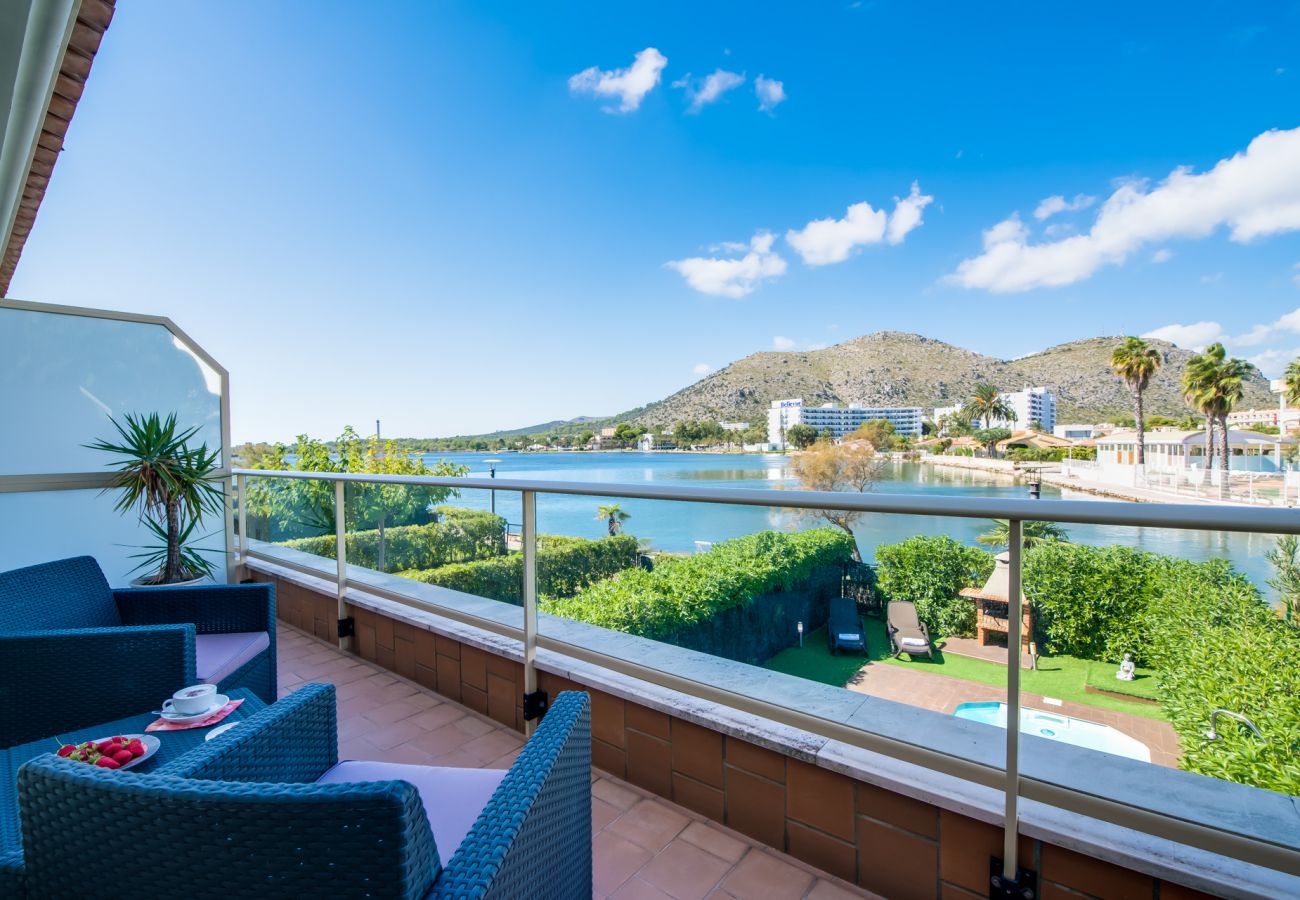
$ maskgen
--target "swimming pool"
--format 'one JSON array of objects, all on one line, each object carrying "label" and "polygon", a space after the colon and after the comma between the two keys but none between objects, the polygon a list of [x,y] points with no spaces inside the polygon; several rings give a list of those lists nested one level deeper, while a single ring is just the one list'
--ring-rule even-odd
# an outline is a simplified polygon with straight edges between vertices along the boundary
[{"label": "swimming pool", "polygon": [[[1021,733],[1034,735],[1078,746],[1150,763],[1150,749],[1135,739],[1109,726],[1080,719],[1022,707],[1020,727]],[[1007,708],[1006,702],[968,702],[959,704],[952,715],[960,718],[1006,728]]]}]

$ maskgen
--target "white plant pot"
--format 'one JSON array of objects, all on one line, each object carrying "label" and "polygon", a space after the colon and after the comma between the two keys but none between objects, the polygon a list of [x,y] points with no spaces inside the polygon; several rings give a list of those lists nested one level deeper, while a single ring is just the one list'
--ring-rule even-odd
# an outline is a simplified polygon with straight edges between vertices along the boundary
[{"label": "white plant pot", "polygon": [[190,586],[199,584],[207,580],[207,576],[202,576],[184,581],[165,584],[148,583],[146,580],[152,577],[152,575],[146,575],[130,580],[129,585],[133,588],[143,588],[164,587],[168,588]]}]

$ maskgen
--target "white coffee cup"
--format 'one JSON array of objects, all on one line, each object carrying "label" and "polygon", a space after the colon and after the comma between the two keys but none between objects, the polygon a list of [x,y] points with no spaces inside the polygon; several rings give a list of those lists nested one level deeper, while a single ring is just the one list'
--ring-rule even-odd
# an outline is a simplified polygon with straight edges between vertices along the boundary
[{"label": "white coffee cup", "polygon": [[208,684],[191,685],[182,689],[173,694],[172,698],[164,702],[162,709],[166,712],[184,715],[194,715],[208,710],[213,704],[217,689],[216,685]]}]

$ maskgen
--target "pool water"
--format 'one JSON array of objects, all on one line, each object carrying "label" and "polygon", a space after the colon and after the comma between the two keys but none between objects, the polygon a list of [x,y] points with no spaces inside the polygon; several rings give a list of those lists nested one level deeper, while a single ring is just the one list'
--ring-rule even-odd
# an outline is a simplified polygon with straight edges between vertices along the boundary
[{"label": "pool water", "polygon": [[[1072,717],[1021,707],[1021,734],[1028,734],[1150,763],[1150,749],[1135,739],[1109,726]],[[959,704],[952,714],[957,717],[1006,729],[1007,715],[1007,703],[995,702],[968,702]]]}]

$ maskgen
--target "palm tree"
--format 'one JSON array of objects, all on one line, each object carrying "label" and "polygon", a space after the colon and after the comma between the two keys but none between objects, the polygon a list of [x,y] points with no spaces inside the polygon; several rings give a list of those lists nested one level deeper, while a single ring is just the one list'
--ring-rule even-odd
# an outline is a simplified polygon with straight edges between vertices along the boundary
[{"label": "palm tree", "polygon": [[1300,405],[1300,356],[1289,364],[1283,376],[1284,388],[1284,395],[1286,402],[1292,405]]},{"label": "palm tree", "polygon": [[966,421],[982,421],[986,430],[992,428],[992,419],[1014,420],[1015,412],[996,387],[980,381],[975,387],[971,395],[962,406],[961,415]]},{"label": "palm tree", "polygon": [[1188,361],[1183,373],[1182,384],[1187,402],[1206,417],[1206,469],[1203,478],[1208,479],[1211,458],[1213,454],[1213,430],[1217,423],[1219,429],[1220,451],[1221,490],[1227,492],[1230,455],[1227,416],[1244,394],[1244,380],[1249,377],[1253,367],[1243,360],[1227,357],[1224,345],[1216,342]]},{"label": "palm tree", "polygon": [[1159,351],[1140,338],[1130,336],[1111,351],[1110,364],[1113,372],[1124,380],[1133,394],[1137,437],[1137,462],[1139,466],[1144,465],[1145,457],[1143,394],[1151,378],[1163,362],[1163,358]]},{"label": "palm tree", "polygon": [[[1027,520],[1022,523],[1022,544],[1027,549],[1035,544],[1055,541],[1060,542],[1068,542],[1068,534],[1060,525],[1051,522]],[[989,531],[977,536],[977,541],[983,545],[1001,548],[1009,546],[1010,538],[1009,521],[1002,519],[992,519],[993,525]]]},{"label": "palm tree", "polygon": [[609,536],[616,536],[622,529],[622,523],[630,517],[630,513],[622,510],[619,504],[608,504],[598,506],[596,520],[606,520]]}]

